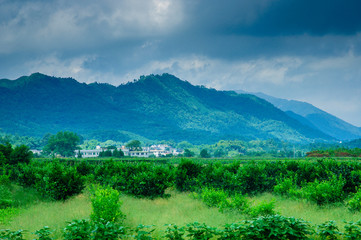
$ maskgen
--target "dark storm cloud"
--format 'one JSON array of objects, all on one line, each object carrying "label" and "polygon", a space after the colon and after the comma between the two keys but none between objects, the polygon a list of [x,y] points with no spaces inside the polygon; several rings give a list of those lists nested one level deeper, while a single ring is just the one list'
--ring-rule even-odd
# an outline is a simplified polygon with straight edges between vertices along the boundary
[{"label": "dark storm cloud", "polygon": [[[194,83],[222,89],[241,89],[254,92],[263,91],[271,95],[306,100],[350,121],[361,126],[361,97],[361,71],[359,65],[361,61],[361,0],[313,0],[229,0],[225,1],[207,0],[81,0],[74,1],[60,0],[0,0],[0,78],[14,78],[40,71],[46,74],[63,77],[73,77],[82,82],[107,82],[117,85],[146,74],[168,72]],[[329,101],[329,95],[337,96],[337,100]],[[348,84],[339,84],[346,80]]]},{"label": "dark storm cloud", "polygon": [[343,35],[351,35],[361,31],[361,16],[360,12],[361,6],[361,1],[357,0],[274,0],[264,1],[260,0],[250,1],[235,1],[231,0],[226,2],[222,1],[198,1],[193,10],[191,18],[197,28],[198,31],[206,31],[221,35],[226,34],[234,34],[258,36],[303,35],[302,34],[318,35],[317,36],[330,34]]}]

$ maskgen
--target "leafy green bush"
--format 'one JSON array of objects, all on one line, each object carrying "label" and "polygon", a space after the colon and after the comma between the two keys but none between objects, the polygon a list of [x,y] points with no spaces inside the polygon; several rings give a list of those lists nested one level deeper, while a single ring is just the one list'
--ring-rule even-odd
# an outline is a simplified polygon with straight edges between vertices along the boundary
[{"label": "leafy green bush", "polygon": [[1,184],[0,187],[0,209],[3,209],[11,207],[13,203],[11,193],[8,186]]},{"label": "leafy green bush", "polygon": [[43,177],[36,183],[36,188],[43,196],[48,197],[54,200],[65,200],[70,197],[75,195],[81,193],[85,186],[84,183],[84,178],[79,174],[77,172],[75,168],[69,166],[65,167],[58,162],[53,162],[48,165],[45,172]]},{"label": "leafy green bush", "polygon": [[247,196],[238,195],[234,195],[236,196],[232,196],[230,201],[230,205],[232,209],[235,209],[241,212],[247,212],[250,206],[250,202],[249,201],[246,197]]},{"label": "leafy green bush", "polygon": [[0,224],[5,224],[9,222],[11,218],[19,212],[19,209],[17,208],[9,207],[11,208],[0,209]]},{"label": "leafy green bush", "polygon": [[91,239],[91,235],[92,227],[90,221],[83,219],[79,220],[73,220],[73,221],[68,223],[68,224],[64,229],[63,234],[63,238],[66,240],[76,240],[74,239],[81,240],[87,240]]},{"label": "leafy green bush", "polygon": [[276,213],[274,209],[275,201],[273,200],[268,202],[267,201],[263,201],[258,204],[254,206],[249,207],[246,211],[250,216],[255,217],[262,216],[266,216],[275,215]]},{"label": "leafy green bush", "polygon": [[231,223],[233,224],[228,224],[224,226],[224,229],[218,230],[218,234],[217,234],[219,238],[217,239],[222,240],[233,240],[242,239],[242,235],[243,237],[246,231],[245,226],[246,225],[239,223]]},{"label": "leafy green bush", "polygon": [[21,145],[14,148],[10,155],[9,162],[11,164],[25,163],[29,163],[33,155],[29,148],[30,147],[28,147],[24,145]]},{"label": "leafy green bush", "polygon": [[342,234],[339,230],[337,226],[335,221],[328,221],[326,222],[321,224],[317,226],[317,232],[321,239],[324,240],[335,240],[339,237],[337,236]]},{"label": "leafy green bush", "polygon": [[42,180],[41,179],[44,175],[46,170],[45,166],[42,166],[38,164],[33,163],[29,164],[20,164],[17,166],[16,173],[16,181],[21,185],[27,187],[31,187],[37,185],[35,184]]},{"label": "leafy green bush", "polygon": [[124,216],[120,209],[121,203],[119,199],[120,195],[121,194],[117,191],[108,186],[106,187],[97,186],[92,192],[91,200],[92,206],[91,220],[99,222],[101,221],[104,222],[116,222],[123,219]]},{"label": "leafy green bush", "polygon": [[318,181],[317,179],[313,182],[308,184],[307,186],[303,188],[305,198],[319,205],[322,205],[332,203],[340,202],[344,200],[345,196],[344,192],[343,191],[343,187],[345,182],[342,178],[342,176],[337,177],[336,175],[333,175],[331,180]]},{"label": "leafy green bush", "polygon": [[294,183],[293,177],[282,178],[282,175],[281,178],[277,180],[277,185],[275,185],[273,190],[275,194],[280,195],[286,196],[289,195],[290,191],[291,191],[296,188],[295,181]]},{"label": "leafy green bush", "polygon": [[361,188],[358,188],[357,191],[348,202],[349,209],[352,211],[361,211]]},{"label": "leafy green bush", "polygon": [[117,223],[108,221],[109,222],[101,221],[95,221],[93,225],[91,237],[91,239],[98,240],[113,240],[122,238],[122,237],[125,233],[125,228]]},{"label": "leafy green bush", "polygon": [[150,225],[145,225],[139,224],[136,228],[134,232],[136,233],[132,236],[134,239],[141,240],[150,240],[155,239],[150,235],[156,230],[151,228],[154,226]]},{"label": "leafy green bush", "polygon": [[309,224],[309,223],[301,219],[297,219],[292,217],[290,218],[278,215],[272,215],[268,216],[263,216],[250,221],[245,221],[245,229],[243,235],[244,239],[255,240],[262,240],[267,239],[282,240],[289,239],[298,240],[309,239],[309,235],[313,233],[312,229]]},{"label": "leafy green bush", "polygon": [[152,198],[164,196],[165,194],[165,190],[173,184],[173,176],[169,168],[155,165],[144,164],[137,167],[138,168],[135,174],[131,175],[128,179],[126,187],[126,192],[139,197],[148,197]]},{"label": "leafy green bush", "polygon": [[170,224],[165,226],[167,226],[167,227],[165,231],[165,235],[164,236],[165,239],[174,240],[182,240],[184,239],[185,231],[184,227],[178,227],[178,226],[174,224]]},{"label": "leafy green bush", "polygon": [[226,193],[222,190],[218,190],[205,188],[202,192],[201,195],[201,197],[203,201],[207,206],[212,207],[217,207],[221,209],[225,208],[229,208],[231,204]]},{"label": "leafy green bush", "polygon": [[182,191],[192,191],[196,189],[197,189],[198,184],[197,178],[201,173],[202,169],[202,165],[197,163],[195,163],[189,160],[185,160],[183,159],[179,165],[177,167],[175,177],[175,183],[177,190]]},{"label": "leafy green bush", "polygon": [[246,164],[239,168],[239,169],[236,176],[237,181],[241,189],[242,193],[252,194],[261,193],[267,190],[270,185],[269,179],[268,178],[265,172],[265,164],[258,164],[254,162],[251,162]]},{"label": "leafy green bush", "polygon": [[356,222],[346,222],[346,224],[344,227],[345,231],[344,234],[344,238],[347,239],[353,240],[357,240],[361,239],[361,220],[360,220]]},{"label": "leafy green bush", "polygon": [[26,240],[23,237],[23,230],[13,231],[12,231],[8,229],[0,229],[0,239],[9,240]]},{"label": "leafy green bush", "polygon": [[66,240],[111,240],[120,239],[124,236],[125,232],[125,228],[117,223],[116,222],[96,221],[91,222],[85,219],[79,220],[74,220],[67,225],[64,229],[63,234],[63,238]]},{"label": "leafy green bush", "polygon": [[205,240],[213,238],[217,233],[216,228],[211,227],[206,225],[207,224],[201,224],[197,222],[192,223],[188,224],[186,229],[188,232],[187,237],[189,237],[191,239],[198,239]]},{"label": "leafy green bush", "polygon": [[53,231],[51,230],[50,229],[48,226],[44,226],[43,228],[34,232],[34,233],[38,238],[36,239],[43,240],[50,240],[55,239],[50,236],[51,235]]}]

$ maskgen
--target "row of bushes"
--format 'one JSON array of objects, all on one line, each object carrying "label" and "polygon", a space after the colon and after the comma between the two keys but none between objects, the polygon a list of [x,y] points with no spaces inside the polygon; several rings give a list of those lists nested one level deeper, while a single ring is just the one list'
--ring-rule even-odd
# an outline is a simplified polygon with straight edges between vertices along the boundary
[{"label": "row of bushes", "polygon": [[[361,221],[355,222],[347,222],[344,227],[344,232],[340,232],[334,221],[330,221],[316,226],[311,226],[310,223],[300,219],[278,215],[261,216],[251,220],[226,225],[222,228],[217,228],[196,222],[188,224],[185,226],[180,226],[169,224],[161,237],[163,239],[177,240],[186,239],[200,239],[205,240],[209,239],[230,240],[234,239],[261,240],[267,239],[280,240],[291,239],[295,240],[318,239],[324,240],[335,239],[343,239],[356,240],[361,239]],[[100,240],[131,239],[145,240],[156,239],[153,235],[154,227],[150,226],[139,225],[136,229],[130,229],[123,227],[119,222],[106,221],[92,221],[83,219],[81,220],[74,220],[67,225],[63,231],[63,238],[67,240],[74,239],[81,239],[85,240],[96,239]],[[15,239],[20,240],[24,239],[22,230],[15,231],[7,230],[0,230],[0,239]],[[33,233],[37,236],[37,239],[48,240],[52,239],[52,231],[49,227],[45,227]]]},{"label": "row of bushes", "polygon": [[176,188],[181,191],[200,191],[206,187],[216,189],[222,189],[231,195],[242,194],[255,194],[265,192],[274,192],[279,193],[283,191],[288,191],[289,195],[295,197],[302,197],[307,199],[320,205],[330,203],[341,202],[347,198],[355,194],[361,184],[361,164],[358,162],[345,162],[330,160],[321,160],[317,161],[285,161],[263,162],[251,162],[242,165],[236,162],[228,165],[217,164],[201,165],[194,162],[186,161],[182,162],[176,169],[175,182]]},{"label": "row of bushes", "polygon": [[320,205],[330,203],[341,202],[355,194],[361,184],[361,162],[345,162],[330,160],[308,161],[293,161],[251,162],[242,164],[235,162],[228,164],[215,163],[211,164],[203,164],[185,160],[176,166],[172,165],[159,165],[148,163],[129,163],[108,161],[97,165],[82,161],[71,166],[66,166],[66,163],[52,162],[48,163],[42,162],[32,162],[28,164],[8,165],[3,168],[12,180],[24,186],[36,187],[43,195],[56,200],[62,200],[79,193],[84,187],[85,180],[90,182],[110,186],[125,193],[141,197],[155,197],[164,196],[167,188],[173,186],[180,191],[186,191],[199,192],[206,187],[211,189],[224,190],[228,195],[255,194],[266,192],[272,192],[305,198]]},{"label": "row of bushes", "polygon": [[23,163],[3,168],[4,176],[8,176],[10,180],[19,184],[25,187],[34,187],[43,197],[55,200],[64,200],[70,197],[81,193],[85,186],[85,178],[77,172],[76,167],[66,166],[56,161],[48,163],[34,162],[27,164]]}]

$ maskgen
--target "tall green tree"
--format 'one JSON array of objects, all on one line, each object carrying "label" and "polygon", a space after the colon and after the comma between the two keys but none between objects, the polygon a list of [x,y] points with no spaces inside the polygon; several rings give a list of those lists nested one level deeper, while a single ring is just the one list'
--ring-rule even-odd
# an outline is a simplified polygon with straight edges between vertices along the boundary
[{"label": "tall green tree", "polygon": [[126,147],[130,149],[131,150],[142,150],[141,146],[141,142],[138,140],[132,140],[126,144]]},{"label": "tall green tree", "polygon": [[184,157],[194,157],[195,153],[194,155],[194,152],[190,151],[189,149],[185,149],[184,151],[184,155],[183,153]]},{"label": "tall green tree", "polygon": [[200,153],[200,157],[203,158],[210,158],[211,156],[206,149],[202,149]]},{"label": "tall green tree", "polygon": [[49,137],[47,144],[44,148],[43,151],[48,154],[59,154],[64,157],[69,157],[74,156],[74,151],[78,149],[77,145],[78,145],[80,141],[80,137],[75,133],[68,131],[61,132],[63,131]]},{"label": "tall green tree", "polygon": [[11,152],[9,162],[11,163],[9,164],[25,163],[29,163],[33,155],[28,146],[24,145],[20,145],[20,146],[15,147],[13,151]]}]

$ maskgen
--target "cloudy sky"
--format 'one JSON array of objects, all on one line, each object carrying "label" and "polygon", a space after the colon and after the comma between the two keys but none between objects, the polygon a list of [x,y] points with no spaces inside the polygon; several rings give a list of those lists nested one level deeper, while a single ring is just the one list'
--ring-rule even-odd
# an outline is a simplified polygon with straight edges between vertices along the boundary
[{"label": "cloudy sky", "polygon": [[355,0],[173,0],[79,0],[75,1],[61,0],[0,0],[0,78],[13,79],[36,72],[62,77],[72,77],[81,82],[106,82],[116,85],[136,79],[141,75],[168,72],[192,83],[222,90],[241,90],[253,92],[261,92],[278,97],[306,101],[357,126],[361,125],[361,0]]}]

